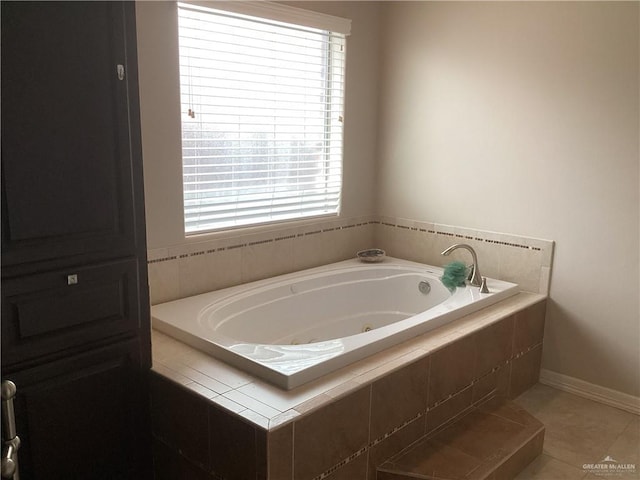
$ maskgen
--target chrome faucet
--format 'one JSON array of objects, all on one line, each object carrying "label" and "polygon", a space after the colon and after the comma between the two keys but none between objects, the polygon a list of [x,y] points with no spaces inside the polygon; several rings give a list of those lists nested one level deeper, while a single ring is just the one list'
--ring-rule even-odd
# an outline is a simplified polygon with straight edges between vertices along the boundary
[{"label": "chrome faucet", "polygon": [[441,254],[446,256],[458,248],[462,248],[467,250],[471,253],[473,262],[470,273],[468,279],[472,286],[481,287],[481,291],[486,290],[486,280],[482,278],[479,270],[476,252],[474,250],[470,245],[466,244],[454,244],[443,251]]}]

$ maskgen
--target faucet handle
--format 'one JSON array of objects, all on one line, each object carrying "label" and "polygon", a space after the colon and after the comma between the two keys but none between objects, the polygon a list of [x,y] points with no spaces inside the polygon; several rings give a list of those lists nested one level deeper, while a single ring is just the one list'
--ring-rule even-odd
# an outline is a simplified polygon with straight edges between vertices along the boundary
[{"label": "faucet handle", "polygon": [[472,264],[467,266],[469,272],[467,278],[468,281],[471,281],[474,275],[475,270],[475,266],[476,265]]},{"label": "faucet handle", "polygon": [[480,293],[490,293],[490,292],[487,286],[487,281],[486,277],[482,277],[482,280],[480,288]]}]

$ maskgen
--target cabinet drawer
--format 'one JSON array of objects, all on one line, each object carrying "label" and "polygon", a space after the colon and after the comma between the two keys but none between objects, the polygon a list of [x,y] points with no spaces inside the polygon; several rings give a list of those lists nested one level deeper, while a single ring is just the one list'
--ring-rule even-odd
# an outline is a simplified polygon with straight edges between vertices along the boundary
[{"label": "cabinet drawer", "polygon": [[139,297],[138,280],[138,265],[135,259],[112,262],[8,279],[3,282],[2,295],[2,359],[3,367],[74,347],[93,341],[137,330],[139,326],[140,314],[137,306]]}]

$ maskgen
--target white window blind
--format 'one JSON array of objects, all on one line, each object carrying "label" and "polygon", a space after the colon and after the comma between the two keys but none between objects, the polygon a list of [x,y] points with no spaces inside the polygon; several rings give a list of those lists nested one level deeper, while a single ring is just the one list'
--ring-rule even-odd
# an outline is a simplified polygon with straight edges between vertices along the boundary
[{"label": "white window blind", "polygon": [[185,4],[178,4],[181,108],[185,232],[189,233],[339,213],[342,179],[343,98],[345,51],[345,34]]}]

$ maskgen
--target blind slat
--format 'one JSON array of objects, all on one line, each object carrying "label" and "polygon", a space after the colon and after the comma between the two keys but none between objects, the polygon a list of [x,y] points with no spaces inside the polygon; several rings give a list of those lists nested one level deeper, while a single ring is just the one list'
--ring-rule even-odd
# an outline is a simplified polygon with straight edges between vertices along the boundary
[{"label": "blind slat", "polygon": [[205,219],[209,222],[219,219],[240,218],[251,218],[258,217],[275,212],[283,213],[310,210],[316,211],[320,208],[330,208],[334,201],[336,201],[338,194],[332,195],[318,196],[292,201],[271,202],[248,206],[244,206],[230,203],[220,205],[215,208],[196,210],[190,211],[186,217],[187,221],[193,222]]},{"label": "blind slat", "polygon": [[196,223],[205,221],[209,223],[213,222],[217,222],[225,220],[262,219],[266,216],[275,214],[279,215],[288,214],[297,215],[312,211],[316,216],[319,210],[330,210],[332,201],[331,202],[319,200],[312,202],[306,202],[303,206],[296,204],[277,206],[266,206],[262,208],[242,209],[231,209],[227,211],[213,214],[199,214],[188,217],[187,221],[195,225]]},{"label": "blind slat", "polygon": [[273,205],[285,206],[288,205],[306,205],[329,201],[333,203],[340,193],[337,190],[331,193],[311,194],[304,197],[287,197],[266,201],[255,201],[250,204],[243,204],[239,205],[233,202],[229,202],[217,204],[212,204],[195,208],[191,206],[188,211],[188,215],[192,217],[206,215],[235,211],[242,212],[250,212],[256,208],[267,208]]},{"label": "blind slat", "polygon": [[[202,174],[191,174],[187,177],[215,176],[220,177],[226,177],[215,180],[193,179],[183,181],[185,186],[194,185],[198,187],[205,185],[212,186],[220,184],[224,184],[245,182],[250,185],[255,182],[255,177],[264,173],[272,175],[264,179],[272,184],[280,180],[301,180],[308,179],[315,183],[318,176],[327,174],[318,169],[320,168],[312,168],[296,169],[294,174],[289,170],[282,169],[278,170],[250,170],[231,172],[225,172]],[[339,174],[333,174],[337,176],[339,180]]]},{"label": "blind slat", "polygon": [[[200,195],[204,196],[198,199],[199,202],[205,203],[204,198],[209,197],[213,197],[217,194],[226,194],[230,197],[236,198],[235,202],[240,203],[241,199],[249,196],[255,193],[259,193],[265,190],[284,189],[293,190],[295,186],[299,187],[304,187],[309,190],[316,184],[311,182],[295,184],[256,185],[252,187],[245,186],[241,186],[209,188],[199,188],[196,190],[191,190],[185,189],[185,204],[189,195]],[[323,182],[323,186],[318,188],[325,189],[341,185],[335,181],[331,183],[327,182]]]},{"label": "blind slat", "polygon": [[[294,163],[299,166],[307,164],[312,165],[316,165],[318,161],[316,158],[318,153],[312,153],[308,154],[295,154],[292,160],[281,162],[273,160],[269,161],[268,165],[276,170],[280,167],[287,167]],[[204,169],[217,168],[229,168],[233,169],[234,165],[230,165],[223,161],[222,163],[214,163],[210,164],[197,162],[199,164],[191,165],[185,164],[182,168],[200,168]],[[264,166],[266,162],[248,162],[242,163],[242,167]],[[185,159],[199,160],[208,159],[216,159],[216,156],[198,156],[196,157],[185,157]],[[279,155],[270,155],[269,159],[286,158],[290,158],[291,154],[283,154]],[[264,158],[260,155],[239,155],[235,157],[244,159],[251,158]],[[216,172],[203,171],[201,172],[190,172],[189,175],[198,175],[216,173]],[[301,160],[306,157],[311,158],[307,160]],[[225,159],[230,157],[217,157]]]}]

